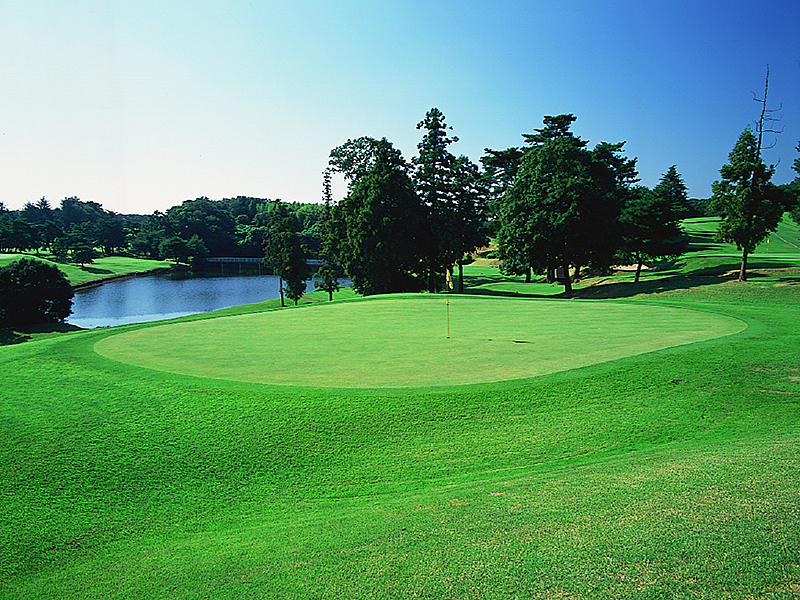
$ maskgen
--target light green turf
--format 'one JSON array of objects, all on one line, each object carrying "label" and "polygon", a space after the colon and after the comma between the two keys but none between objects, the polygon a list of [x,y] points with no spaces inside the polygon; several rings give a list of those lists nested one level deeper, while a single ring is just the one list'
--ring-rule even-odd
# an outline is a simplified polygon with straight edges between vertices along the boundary
[{"label": "light green turf", "polygon": [[169,268],[173,266],[173,262],[115,256],[110,256],[98,258],[91,263],[82,266],[73,263],[59,262],[52,260],[52,256],[48,254],[41,255],[26,253],[17,253],[15,254],[0,254],[0,266],[4,266],[16,260],[24,258],[36,260],[55,266],[61,270],[73,286],[91,282],[111,277],[145,272],[163,268]]},{"label": "light green turf", "polygon": [[131,365],[187,375],[259,383],[349,388],[399,387],[467,384],[525,378],[576,368],[740,332],[747,326],[743,321],[723,315],[661,306],[613,302],[533,300],[466,296],[450,297],[450,335],[447,339],[447,302],[444,296],[397,295],[356,303],[322,304],[298,310],[278,311],[149,327],[104,338],[95,344],[95,351],[108,358]]}]

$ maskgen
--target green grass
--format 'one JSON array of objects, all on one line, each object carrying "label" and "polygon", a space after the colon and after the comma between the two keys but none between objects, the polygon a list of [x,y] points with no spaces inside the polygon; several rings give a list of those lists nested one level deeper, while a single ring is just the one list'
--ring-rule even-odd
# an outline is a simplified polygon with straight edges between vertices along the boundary
[{"label": "green grass", "polygon": [[[0,598],[792,598],[800,595],[800,301],[800,252],[788,256],[746,284],[737,284],[724,270],[692,272],[698,253],[632,285],[629,274],[586,281],[578,295],[613,301],[525,300],[541,294],[542,286],[502,277],[489,267],[468,269],[467,280],[479,284],[468,305],[492,307],[477,323],[517,335],[522,307],[550,305],[564,335],[577,336],[588,352],[609,342],[590,338],[593,307],[609,318],[625,313],[654,316],[662,336],[686,316],[748,323],[745,332],[522,379],[407,389],[319,388],[202,377],[125,364],[94,352],[107,343],[121,351],[123,341],[196,326],[185,340],[234,331],[233,324],[309,323],[323,329],[336,323],[325,311],[359,318],[382,305],[405,304],[408,297],[314,303],[279,311],[270,302],[187,318],[174,323],[55,334],[0,348]],[[338,350],[319,353],[350,370],[362,341],[354,335]],[[503,369],[512,358],[485,346],[458,362],[468,374],[488,355]],[[274,350],[300,361],[326,339],[321,337]],[[435,370],[427,350],[418,346],[418,372]],[[405,329],[432,328],[423,316],[404,316]],[[299,334],[270,326],[270,336],[297,341]],[[421,295],[413,301],[440,309],[443,298]],[[525,316],[543,326],[552,318],[538,313]],[[456,313],[460,296],[451,298],[451,317]],[[249,350],[240,347],[231,358],[242,358]],[[574,353],[555,347],[565,361]]]},{"label": "green grass", "polygon": [[72,263],[56,262],[51,255],[18,254],[0,254],[0,266],[4,266],[21,258],[35,259],[55,266],[61,270],[73,286],[82,284],[110,277],[144,272],[162,268],[168,268],[172,266],[172,262],[114,256],[103,257],[95,259],[92,263],[82,266]]},{"label": "green grass", "polygon": [[[574,302],[458,296],[396,295],[357,303],[319,304],[302,311],[278,311],[141,328],[107,337],[95,343],[94,350],[105,357],[131,365],[194,376],[259,383],[348,388],[446,386],[532,377],[738,333],[747,327],[743,321],[722,315],[658,306],[623,303]],[[579,322],[581,327],[564,327],[568,322]]]}]

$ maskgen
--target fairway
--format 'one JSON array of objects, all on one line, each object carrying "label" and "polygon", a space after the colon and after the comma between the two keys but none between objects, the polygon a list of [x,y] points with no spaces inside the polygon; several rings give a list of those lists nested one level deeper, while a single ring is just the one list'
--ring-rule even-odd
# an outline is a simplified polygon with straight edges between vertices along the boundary
[{"label": "fairway", "polygon": [[450,300],[450,338],[447,338],[447,311],[444,296],[398,295],[360,301],[309,306],[296,309],[160,325],[109,336],[95,343],[95,351],[104,357],[127,364],[170,373],[252,383],[337,388],[387,388],[442,386],[502,381],[539,376],[737,333],[747,328],[742,320],[718,314],[638,303],[578,301],[452,296]]}]

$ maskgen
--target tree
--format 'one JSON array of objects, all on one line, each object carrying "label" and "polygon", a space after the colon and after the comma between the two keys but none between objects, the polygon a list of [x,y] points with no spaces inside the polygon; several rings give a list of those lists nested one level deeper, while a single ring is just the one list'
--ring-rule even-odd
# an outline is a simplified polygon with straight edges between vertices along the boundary
[{"label": "tree", "polygon": [[343,270],[338,259],[338,233],[332,210],[333,202],[331,187],[331,171],[327,169],[323,175],[323,189],[324,217],[322,223],[319,258],[322,262],[317,273],[319,280],[315,283],[316,287],[327,292],[329,296],[329,301],[333,301],[333,293],[340,289],[339,280],[343,275]]},{"label": "tree", "polygon": [[198,261],[206,258],[209,254],[204,242],[197,234],[194,234],[186,243],[189,259],[192,262]]},{"label": "tree", "polygon": [[189,264],[190,252],[188,242],[182,238],[177,236],[173,236],[162,240],[159,244],[159,254],[161,259],[171,259],[178,263]]},{"label": "tree", "polygon": [[285,306],[284,293],[297,305],[305,290],[306,282],[310,277],[310,271],[296,232],[295,220],[284,205],[280,203],[268,237],[264,243],[264,261],[279,279],[281,306]]},{"label": "tree", "polygon": [[545,127],[524,137],[534,146],[524,154],[514,183],[504,196],[498,214],[499,227],[498,238],[499,250],[505,272],[526,273],[531,269],[537,272],[547,272],[549,281],[555,266],[560,266],[566,295],[572,292],[571,266],[576,267],[576,276],[583,264],[606,265],[616,248],[617,224],[621,200],[620,183],[630,176],[631,162],[618,155],[623,144],[600,144],[596,154],[585,149],[587,143],[569,132],[569,126],[575,119],[571,114],[544,118]]},{"label": "tree", "polygon": [[87,264],[92,262],[98,255],[92,246],[88,244],[81,244],[73,247],[72,250],[72,260],[83,267]]},{"label": "tree", "polygon": [[766,166],[761,158],[757,139],[749,125],[742,133],[729,156],[729,162],[720,169],[721,179],[712,184],[712,197],[710,206],[721,214],[722,220],[716,235],[716,240],[734,243],[742,253],[742,257],[738,280],[742,282],[746,281],[747,258],[770,233],[776,230],[788,203],[787,195],[770,181],[775,171],[774,165]]},{"label": "tree", "polygon": [[13,239],[13,218],[10,211],[5,206],[3,202],[0,202],[0,251],[4,251],[10,249]]},{"label": "tree", "polygon": [[160,246],[163,241],[168,238],[166,219],[163,213],[156,211],[145,220],[138,225],[138,229],[131,239],[130,246],[132,252],[137,255],[152,259],[158,259],[161,255]]},{"label": "tree", "polygon": [[180,205],[168,209],[165,215],[166,227],[169,234],[177,236],[188,242],[193,235],[197,235],[203,242],[211,255],[216,256],[228,256],[232,254],[236,246],[235,237],[235,221],[226,203],[221,201],[214,201],[204,197],[193,200],[186,200]]},{"label": "tree", "polygon": [[[497,213],[500,208],[504,195],[511,186],[518,171],[521,159],[524,154],[523,150],[517,147],[513,147],[503,150],[495,150],[484,148],[485,155],[479,159],[483,167],[482,181],[488,194],[487,203],[487,217],[494,217],[494,221],[487,221],[487,228],[496,234]],[[527,271],[529,277],[530,271]]]},{"label": "tree", "polygon": [[682,215],[688,212],[691,208],[689,204],[687,193],[688,189],[679,173],[677,172],[676,165],[672,165],[661,177],[658,184],[653,190],[655,194],[670,204],[671,211],[677,215]]},{"label": "tree", "polygon": [[488,243],[488,229],[487,222],[488,216],[489,190],[487,186],[487,181],[480,169],[465,156],[461,155],[455,160],[453,165],[454,219],[452,237],[452,245],[459,271],[458,292],[463,294],[463,268],[465,256]]},{"label": "tree", "polygon": [[437,291],[445,271],[463,258],[464,252],[485,242],[478,232],[485,221],[487,191],[482,191],[481,178],[477,168],[464,157],[457,158],[447,150],[449,145],[458,141],[456,136],[449,137],[444,115],[438,108],[432,108],[427,112],[424,120],[417,124],[417,128],[427,131],[418,145],[419,155],[412,160],[415,165],[414,180],[417,191],[427,208],[430,237],[426,260],[429,292]]},{"label": "tree", "polygon": [[56,267],[40,261],[29,259],[19,259],[0,269],[0,325],[7,327],[12,326],[56,322],[60,322],[67,318],[71,312],[73,293],[72,287],[62,272]]},{"label": "tree", "polygon": [[[798,224],[800,224],[800,158],[795,158],[793,165],[793,169],[799,174],[788,186],[790,188],[786,190],[788,195],[791,208],[791,214],[794,221]],[[800,142],[795,149],[800,153]]]},{"label": "tree", "polygon": [[329,160],[329,168],[331,173],[342,173],[349,186],[369,173],[374,166],[380,149],[386,142],[386,138],[379,140],[366,136],[352,140],[348,139],[344,144],[331,150]]},{"label": "tree", "polygon": [[384,138],[375,147],[375,156],[370,158],[371,168],[367,173],[356,178],[350,183],[348,195],[332,209],[332,216],[340,243],[340,259],[352,281],[353,289],[362,295],[419,290],[418,276],[422,271],[422,259],[425,254],[425,237],[428,230],[423,207],[408,173],[409,167],[399,151]]},{"label": "tree", "polygon": [[107,212],[96,222],[97,240],[98,244],[106,254],[112,254],[118,251],[126,245],[126,238],[123,223],[119,216],[111,212]]},{"label": "tree", "polygon": [[43,242],[37,228],[21,219],[17,219],[12,222],[11,242],[10,246],[18,251],[23,252],[30,250],[38,250]]},{"label": "tree", "polygon": [[684,252],[686,245],[686,240],[682,233],[679,222],[680,216],[675,210],[673,199],[668,195],[661,195],[642,186],[633,189],[628,197],[620,218],[623,240],[623,247],[620,253],[621,259],[627,262],[631,260],[637,265],[634,282],[638,284],[642,266],[645,261],[661,259],[665,257],[677,256]]}]

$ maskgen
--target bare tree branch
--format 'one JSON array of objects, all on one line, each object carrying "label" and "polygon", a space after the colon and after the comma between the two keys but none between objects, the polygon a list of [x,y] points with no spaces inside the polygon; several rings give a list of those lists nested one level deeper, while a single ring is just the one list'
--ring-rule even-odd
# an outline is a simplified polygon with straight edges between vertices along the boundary
[{"label": "bare tree branch", "polygon": [[[765,87],[763,98],[759,97],[753,91],[753,100],[762,105],[760,117],[755,123],[758,138],[757,147],[759,158],[763,147],[763,133],[779,134],[784,131],[785,126],[778,129],[773,125],[781,121],[783,115],[777,116],[775,115],[782,110],[782,104],[777,108],[768,108],[767,103],[770,69],[767,63]],[[772,148],[777,144],[777,140],[766,146],[766,150]]]}]

